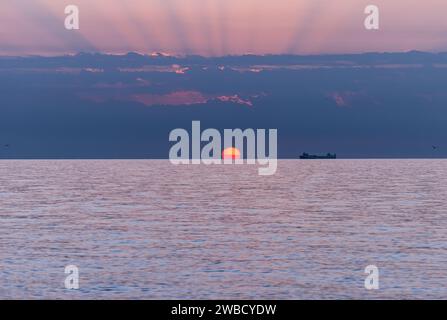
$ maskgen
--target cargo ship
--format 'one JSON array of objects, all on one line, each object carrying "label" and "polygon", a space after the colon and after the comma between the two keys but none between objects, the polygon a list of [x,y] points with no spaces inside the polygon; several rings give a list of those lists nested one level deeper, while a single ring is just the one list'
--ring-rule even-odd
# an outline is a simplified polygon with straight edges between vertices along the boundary
[{"label": "cargo ship", "polygon": [[328,153],[325,155],[312,155],[307,153],[303,153],[300,157],[300,159],[337,159],[337,155],[335,154]]}]

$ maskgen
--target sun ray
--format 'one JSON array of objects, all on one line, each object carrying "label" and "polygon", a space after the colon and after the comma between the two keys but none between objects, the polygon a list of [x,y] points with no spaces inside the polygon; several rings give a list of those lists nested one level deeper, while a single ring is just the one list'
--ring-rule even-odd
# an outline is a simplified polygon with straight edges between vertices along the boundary
[{"label": "sun ray", "polygon": [[182,22],[181,15],[179,12],[179,8],[182,8],[181,4],[176,0],[159,0],[163,8],[169,24],[170,24],[171,28],[174,33],[173,35],[175,38],[176,43],[180,45],[178,49],[180,53],[187,54],[193,53],[192,52],[190,47],[190,43],[186,29],[186,25]]},{"label": "sun ray", "polygon": [[[61,13],[54,12],[54,6],[49,5],[48,1],[42,0],[30,1],[16,0],[15,5],[19,10],[20,14],[24,15],[26,20],[30,21],[33,25],[33,30],[37,29],[42,31],[51,39],[52,45],[48,44],[48,46],[57,51],[57,47],[59,46],[61,51],[62,50],[73,52],[82,50],[85,51],[93,51],[97,50],[96,46],[90,41],[80,32],[68,32],[63,27],[63,23],[65,16],[63,15],[64,5],[59,7]],[[46,44],[40,40],[36,45],[43,47]]]},{"label": "sun ray", "polygon": [[[336,2],[329,2],[320,13],[320,18],[315,23],[314,27],[307,37],[308,43],[308,52],[313,53],[319,53],[322,49],[326,52],[331,52],[331,48],[335,48],[335,50],[340,50],[329,40],[338,34],[342,34],[349,35],[349,30],[344,22],[351,17],[356,17],[355,13],[358,12],[358,24],[361,26],[362,15],[363,9],[361,4],[354,6],[342,6]],[[342,30],[347,28],[348,30]]]},{"label": "sun ray", "polygon": [[[84,17],[81,23],[81,30],[88,30],[88,36],[94,39],[101,51],[107,52],[122,53],[130,51],[131,45],[127,31],[123,26],[121,19],[120,12],[117,7],[108,5],[108,0],[97,0],[79,4],[82,16]],[[91,10],[83,10],[83,8],[88,8]],[[120,48],[127,48],[124,50]]]},{"label": "sun ray", "polygon": [[63,27],[66,2],[50,0],[14,0],[10,5],[0,8],[0,18],[5,24],[15,26],[0,32],[1,52],[44,53],[48,54],[69,53],[84,51],[101,51],[109,53],[122,53],[130,51],[145,52],[156,50],[182,54],[200,54],[209,56],[250,53],[259,54],[360,52],[365,51],[387,51],[411,49],[432,50],[446,48],[444,30],[447,24],[442,11],[444,0],[426,0],[426,5],[413,5],[406,8],[405,14],[401,14],[402,7],[400,1],[379,0],[375,2],[386,14],[381,22],[387,31],[366,34],[362,26],[366,1],[350,0],[339,1],[317,0],[283,0],[276,2],[265,0],[116,0],[76,0],[81,12],[81,29],[69,32]]},{"label": "sun ray", "polygon": [[223,1],[215,0],[216,6],[215,4],[215,8],[217,8],[218,13],[217,17],[218,25],[218,30],[219,36],[218,38],[220,43],[219,46],[220,49],[219,54],[221,55],[225,55],[229,53],[228,44],[228,23],[229,19],[228,10],[228,5],[227,1]]},{"label": "sun ray", "polygon": [[140,52],[142,51],[147,52],[151,51],[153,49],[149,42],[154,40],[153,34],[141,18],[140,15],[142,12],[146,11],[147,6],[145,4],[142,8],[136,6],[135,3],[128,4],[124,2],[120,2],[120,10],[123,14],[123,18],[128,31],[132,34],[131,39],[133,50]]},{"label": "sun ray", "polygon": [[297,9],[297,14],[295,31],[292,35],[289,43],[285,51],[285,52],[294,54],[302,52],[303,48],[304,39],[312,26],[319,17],[319,13],[324,5],[324,3],[319,0],[315,0],[308,2],[300,3]]}]

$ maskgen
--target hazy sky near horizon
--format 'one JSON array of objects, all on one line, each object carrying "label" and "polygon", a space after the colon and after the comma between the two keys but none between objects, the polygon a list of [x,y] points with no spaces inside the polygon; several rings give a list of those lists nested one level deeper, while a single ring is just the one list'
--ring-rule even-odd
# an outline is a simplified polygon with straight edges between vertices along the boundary
[{"label": "hazy sky near horizon", "polygon": [[[226,0],[27,0],[3,0],[0,6],[0,55],[29,55],[34,54],[53,55],[86,51],[98,51],[112,53],[136,52],[145,53],[160,51],[178,54],[199,54],[208,56],[251,53],[258,54],[272,54],[295,53],[299,54],[340,53],[374,51],[406,51],[410,50],[447,51],[447,0],[410,1],[406,0]],[[380,31],[368,31],[363,26],[365,6],[375,3],[380,9]],[[75,3],[80,9],[80,30],[69,31],[64,28],[64,7]]]}]

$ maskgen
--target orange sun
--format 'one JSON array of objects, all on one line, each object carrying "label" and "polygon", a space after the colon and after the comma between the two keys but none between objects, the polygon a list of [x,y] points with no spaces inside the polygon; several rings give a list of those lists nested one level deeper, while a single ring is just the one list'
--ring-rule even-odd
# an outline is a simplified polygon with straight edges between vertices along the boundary
[{"label": "orange sun", "polygon": [[222,155],[222,159],[240,159],[241,155],[239,149],[231,147],[223,150]]}]

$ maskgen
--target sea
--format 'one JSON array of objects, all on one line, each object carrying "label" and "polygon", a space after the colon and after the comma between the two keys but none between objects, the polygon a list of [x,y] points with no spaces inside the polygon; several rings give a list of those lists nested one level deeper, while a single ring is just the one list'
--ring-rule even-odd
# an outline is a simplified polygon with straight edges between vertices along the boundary
[{"label": "sea", "polygon": [[[0,160],[0,298],[5,299],[415,299],[447,299],[447,160],[375,160],[279,160],[277,174],[270,176],[259,176],[257,165],[173,165],[166,160]],[[78,289],[67,288],[67,265],[77,268]],[[376,289],[364,285],[369,280],[368,265],[376,268]]]}]

